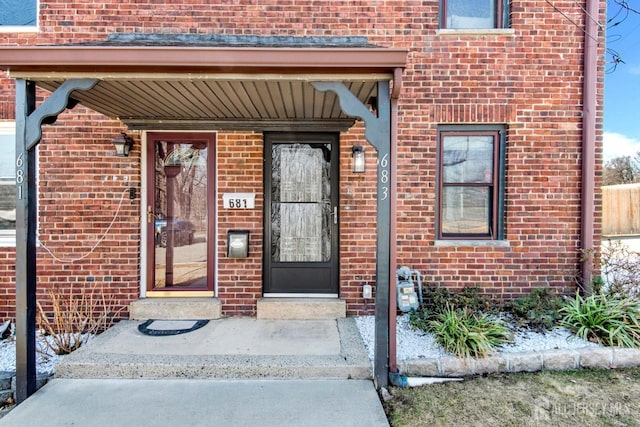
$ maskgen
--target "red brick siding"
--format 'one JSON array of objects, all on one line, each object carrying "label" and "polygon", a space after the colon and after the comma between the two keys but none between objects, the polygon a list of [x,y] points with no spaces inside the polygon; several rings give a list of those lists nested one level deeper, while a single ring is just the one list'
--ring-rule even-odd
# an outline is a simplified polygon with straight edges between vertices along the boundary
[{"label": "red brick siding", "polygon": [[[511,2],[511,34],[452,34],[438,32],[438,1],[396,0],[361,1],[279,0],[252,1],[168,0],[102,2],[41,0],[41,33],[0,34],[0,45],[50,44],[104,40],[111,33],[166,33],[315,36],[366,36],[371,44],[411,49],[399,105],[398,138],[398,264],[420,269],[425,280],[457,288],[477,284],[497,299],[519,296],[532,287],[549,286],[567,294],[574,289],[573,276],[579,266],[580,226],[582,64],[584,1],[558,0],[552,3],[574,22],[575,26],[547,3],[534,0]],[[41,239],[61,254],[82,254],[109,222],[127,176],[139,186],[140,145],[128,159],[114,159],[109,142],[121,127],[115,122],[90,113],[78,117],[66,114],[53,126],[47,126],[41,147]],[[497,123],[507,126],[505,220],[507,247],[439,247],[434,245],[436,205],[436,140],[438,124]],[[218,139],[218,288],[226,315],[252,315],[261,292],[262,210],[262,137],[258,134],[219,134]],[[371,313],[372,303],[361,300],[361,284],[375,282],[375,150],[364,141],[360,125],[341,136],[341,296],[348,301],[348,314]],[[90,276],[125,303],[137,297],[139,269],[139,204],[125,200],[116,233],[90,257],[66,268],[54,262],[40,250],[38,259],[41,288],[63,285],[71,288],[83,285]],[[13,249],[0,249],[0,271],[6,273],[0,282],[0,317],[13,316]],[[227,229],[251,230],[251,257],[243,261],[224,258]],[[237,212],[221,209],[223,192],[256,192],[256,210]],[[0,77],[0,119],[13,119],[13,82]],[[365,145],[368,170],[363,176],[350,173],[351,145]],[[601,209],[597,206],[595,237],[599,243]],[[601,1],[600,22],[604,22],[605,2]],[[600,101],[603,82],[601,65],[599,81]],[[602,103],[597,110],[602,127]]]},{"label": "red brick siding", "polygon": [[[263,139],[261,134],[226,133],[218,136],[217,149],[218,190],[217,197],[218,221],[218,295],[223,305],[223,311],[230,315],[245,315],[254,316],[256,312],[256,302],[262,295],[263,212],[264,208],[263,185]],[[249,230],[250,234],[249,258],[230,258],[226,256],[228,230]],[[223,209],[222,198],[223,193],[256,193],[255,209],[245,210]]]},{"label": "red brick siding", "polygon": [[2,320],[13,319],[15,315],[15,305],[16,301],[15,296],[15,248],[4,248],[0,248],[0,319]]},{"label": "red brick siding", "polygon": [[[38,288],[41,295],[54,288],[63,292],[78,292],[81,287],[93,287],[125,306],[139,296],[140,197],[139,140],[135,145],[131,157],[125,158],[115,157],[111,140],[123,127],[119,122],[88,111],[78,118],[75,108],[60,115],[55,125],[43,127],[43,137],[38,149],[39,163],[39,220],[38,237],[41,243],[38,253]],[[135,187],[137,196],[135,200],[129,200],[129,187]]]},{"label": "red brick siding", "polygon": [[[348,303],[347,309],[348,315],[374,314],[374,300],[362,300],[362,286],[369,283],[375,291],[376,251],[376,191],[376,161],[377,157],[375,149],[363,142],[363,127],[359,124],[349,132],[341,137],[340,216],[340,277],[341,297],[346,299]],[[352,162],[352,145],[365,145],[366,170],[365,174],[355,174],[351,172]]]}]

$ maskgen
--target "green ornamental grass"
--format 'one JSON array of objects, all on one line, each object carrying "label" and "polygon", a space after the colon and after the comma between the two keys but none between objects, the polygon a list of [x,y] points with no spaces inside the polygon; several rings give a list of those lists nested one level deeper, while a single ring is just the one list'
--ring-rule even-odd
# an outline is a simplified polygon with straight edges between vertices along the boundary
[{"label": "green ornamental grass", "polygon": [[578,337],[607,346],[628,347],[640,347],[640,303],[630,298],[621,298],[600,293],[596,293],[584,298],[577,294],[575,299],[569,301],[560,311],[564,315],[560,324],[571,330]]},{"label": "green ornamental grass", "polygon": [[475,357],[485,357],[498,346],[513,339],[508,328],[500,322],[490,319],[487,315],[474,313],[466,309],[456,309],[448,305],[434,319],[428,322],[429,332],[433,333],[437,342],[448,351],[462,358]]}]

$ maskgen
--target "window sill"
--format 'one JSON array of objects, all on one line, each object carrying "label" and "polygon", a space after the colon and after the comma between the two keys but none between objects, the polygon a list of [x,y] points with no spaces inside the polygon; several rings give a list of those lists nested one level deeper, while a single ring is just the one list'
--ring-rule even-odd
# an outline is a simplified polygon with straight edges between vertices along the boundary
[{"label": "window sill", "polygon": [[0,24],[0,33],[35,33],[39,32],[39,28],[36,26],[1,26]]},{"label": "window sill", "polygon": [[437,240],[433,243],[435,247],[510,247],[510,242],[503,240]]},{"label": "window sill", "polygon": [[16,243],[16,239],[15,235],[11,236],[12,235],[3,235],[1,236],[0,237],[0,248],[5,247],[14,247],[15,249]]},{"label": "window sill", "polygon": [[506,29],[442,29],[436,30],[436,35],[448,36],[475,35],[505,36],[511,36],[515,35],[515,31],[511,27]]}]

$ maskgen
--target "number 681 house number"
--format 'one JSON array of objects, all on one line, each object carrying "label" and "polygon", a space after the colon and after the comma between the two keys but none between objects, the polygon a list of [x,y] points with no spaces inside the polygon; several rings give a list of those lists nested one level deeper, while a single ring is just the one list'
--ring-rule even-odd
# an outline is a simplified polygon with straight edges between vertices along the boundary
[{"label": "number 681 house number", "polygon": [[255,193],[224,193],[223,196],[223,208],[228,209],[255,209]]}]

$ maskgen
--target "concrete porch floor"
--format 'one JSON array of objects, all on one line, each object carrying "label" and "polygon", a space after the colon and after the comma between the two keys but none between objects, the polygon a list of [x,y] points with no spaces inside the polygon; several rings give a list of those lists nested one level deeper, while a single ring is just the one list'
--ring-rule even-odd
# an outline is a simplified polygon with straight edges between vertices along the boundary
[{"label": "concrete porch floor", "polygon": [[211,321],[200,329],[184,334],[168,336],[147,336],[137,330],[142,321],[122,321],[78,350],[58,361],[55,378],[84,378],[167,379],[178,378],[201,379],[372,379],[372,368],[354,319],[344,318],[325,320],[262,320],[250,318],[224,318]]},{"label": "concrete porch floor", "polygon": [[55,378],[0,420],[0,426],[101,426],[110,425],[126,427],[186,425],[191,426],[325,426],[329,425],[379,427],[389,426],[372,380],[372,368],[354,319],[348,318],[325,320],[261,320],[249,318],[224,318],[211,321],[200,329],[183,334],[168,336],[147,336],[137,330],[144,321],[122,321],[81,348],[57,362]]}]

